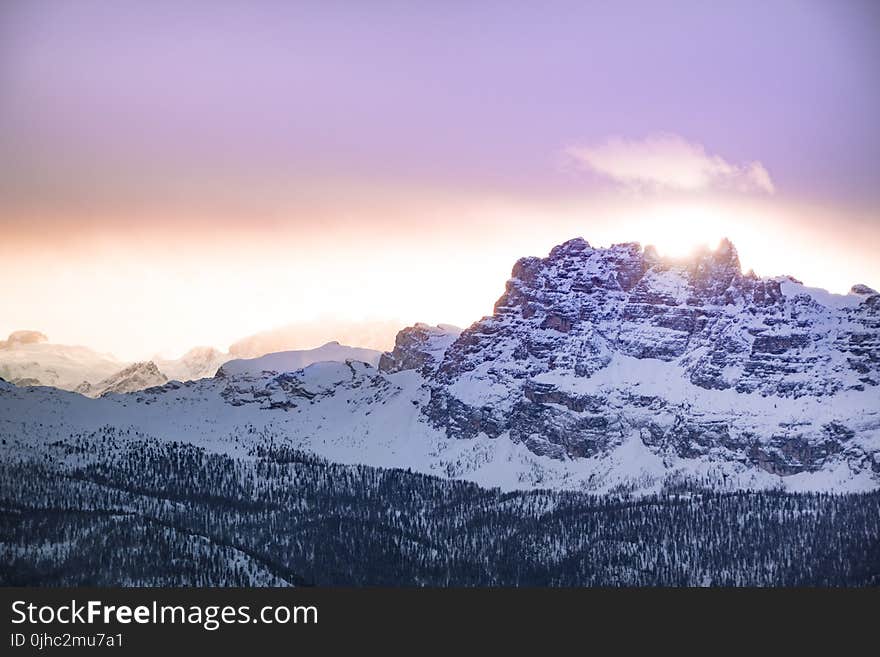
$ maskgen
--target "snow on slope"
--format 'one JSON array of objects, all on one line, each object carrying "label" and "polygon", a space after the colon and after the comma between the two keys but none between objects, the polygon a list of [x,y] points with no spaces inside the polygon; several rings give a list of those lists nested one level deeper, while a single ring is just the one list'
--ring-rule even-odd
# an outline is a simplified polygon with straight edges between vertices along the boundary
[{"label": "snow on slope", "polygon": [[252,375],[258,375],[264,372],[272,372],[276,373],[296,371],[314,363],[329,361],[343,362],[347,360],[354,360],[364,362],[376,366],[382,353],[375,350],[342,345],[334,341],[311,350],[288,351],[273,353],[251,359],[236,359],[224,363],[221,368],[223,376]]},{"label": "snow on slope", "polygon": [[302,352],[276,354],[253,361],[232,361],[217,377],[92,400],[44,388],[20,389],[0,383],[0,455],[39,457],[41,445],[108,426],[250,458],[256,443],[288,444],[340,462],[404,468],[506,488],[557,487],[592,491],[631,490],[645,493],[688,480],[717,489],[754,488],[849,491],[873,489],[880,485],[880,393],[877,377],[880,348],[880,297],[862,285],[844,302],[778,280],[742,275],[732,245],[689,262],[667,263],[634,243],[596,250],[580,239],[555,248],[548,259],[521,259],[493,315],[464,330],[418,325],[400,331],[393,352],[352,359],[347,347],[325,345],[328,351],[303,368]]},{"label": "snow on slope", "polygon": [[[783,477],[713,453],[686,459],[672,453],[659,454],[648,448],[635,428],[611,451],[589,458],[553,457],[539,454],[506,434],[493,438],[481,433],[469,440],[454,440],[428,422],[421,411],[431,398],[425,379],[412,369],[387,375],[362,362],[322,362],[293,373],[208,379],[184,383],[172,382],[158,389],[94,399],[47,388],[23,389],[0,383],[0,437],[6,440],[0,455],[39,454],[40,445],[108,425],[164,439],[193,443],[211,450],[247,457],[255,443],[264,440],[310,451],[337,462],[412,469],[441,476],[466,479],[486,486],[513,489],[549,487],[603,492],[625,489],[644,493],[658,490],[665,484],[685,480],[701,482],[719,489],[780,487],[792,490],[866,490],[878,485],[869,472],[852,470],[845,458],[820,471]],[[785,401],[792,406],[778,413],[780,417],[815,411],[798,399]],[[876,417],[870,445],[880,453]],[[847,409],[832,410],[827,417],[845,417]],[[651,384],[662,386],[662,377]],[[659,372],[666,364],[658,362]]]},{"label": "snow on slope", "polygon": [[854,308],[861,304],[870,293],[856,293],[852,292],[846,295],[835,294],[821,288],[809,287],[788,277],[779,277],[773,280],[779,281],[783,295],[792,298],[802,295],[822,306],[833,309]]}]

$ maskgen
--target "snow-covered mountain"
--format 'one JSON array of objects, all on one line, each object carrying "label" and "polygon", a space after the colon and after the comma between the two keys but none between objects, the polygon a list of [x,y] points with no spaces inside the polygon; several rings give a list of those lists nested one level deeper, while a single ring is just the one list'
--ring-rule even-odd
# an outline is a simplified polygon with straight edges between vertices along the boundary
[{"label": "snow-covered mountain", "polygon": [[595,250],[580,238],[555,247],[548,258],[520,259],[492,316],[475,323],[450,346],[431,384],[431,401],[425,412],[432,424],[459,438],[507,436],[534,452],[560,459],[594,457],[609,453],[633,440],[656,458],[709,459],[740,463],[781,476],[820,471],[836,463],[857,472],[878,469],[878,416],[880,404],[880,295],[863,285],[846,296],[808,288],[791,278],[762,279],[741,272],[735,247],[726,240],[714,251],[704,251],[687,260],[665,260],[633,243]]},{"label": "snow-covered mountain", "polygon": [[106,394],[121,394],[134,392],[155,386],[161,386],[169,380],[152,361],[134,363],[95,384],[84,382],[74,390],[79,394],[91,397],[100,397]]},{"label": "snow-covered mountain", "polygon": [[379,362],[382,352],[375,350],[342,345],[334,341],[314,349],[277,352],[250,359],[236,359],[228,361],[216,372],[220,376],[231,377],[244,375],[251,376],[260,375],[264,373],[277,373],[297,371],[315,363],[331,361],[342,362],[353,360],[368,363],[375,367]]},{"label": "snow-covered mountain", "polygon": [[554,248],[549,257],[520,259],[493,313],[465,330],[419,324],[399,332],[394,348],[372,364],[355,359],[302,366],[284,354],[223,366],[216,377],[91,400],[52,389],[23,389],[0,384],[0,432],[7,440],[0,450],[38,451],[59,435],[110,426],[245,456],[261,443],[305,449],[339,462],[407,468],[504,488],[556,487],[600,492],[620,490],[654,491],[686,480],[720,489],[777,487],[793,490],[866,490],[880,486],[880,295],[863,285],[844,296],[807,288],[790,278],[763,279],[741,272],[735,249],[728,243],[685,260],[665,260],[633,243],[596,250],[580,239]]},{"label": "snow-covered mountain", "polygon": [[230,359],[229,355],[211,347],[195,347],[178,359],[169,359],[157,358],[153,359],[159,370],[171,380],[186,381],[210,377],[214,376],[221,365]]},{"label": "snow-covered mountain", "polygon": [[50,343],[46,335],[37,331],[24,330],[13,332],[6,341],[0,341],[0,377],[17,385],[30,386],[52,386],[72,391],[84,381],[98,381],[112,375],[123,367],[125,363],[108,354],[101,354],[86,347],[55,344]]},{"label": "snow-covered mountain", "polygon": [[121,361],[110,355],[97,353],[85,347],[50,344],[45,335],[37,331],[15,331],[4,341],[0,341],[0,378],[19,386],[50,386],[97,398],[106,392],[132,392],[164,383],[169,380],[187,381],[213,377],[223,364],[230,363],[229,368],[242,373],[248,370],[281,372],[300,369],[316,362],[352,359],[377,365],[382,351],[342,345],[334,341],[317,348],[273,353],[259,351],[261,347],[272,343],[272,339],[249,341],[239,344],[238,352],[255,353],[255,357],[239,358],[211,347],[198,347],[191,349],[179,358],[172,359],[155,356],[150,361],[136,362]]},{"label": "snow-covered mountain", "polygon": [[401,331],[397,334],[394,351],[383,353],[378,363],[379,369],[387,373],[391,373],[409,370],[417,370],[423,377],[430,378],[440,365],[450,345],[458,338],[462,331],[458,327],[443,324],[433,327],[423,323],[417,324]]},{"label": "snow-covered mountain", "polygon": [[144,362],[127,362],[108,354],[99,353],[86,347],[54,344],[41,331],[14,331],[8,339],[0,342],[0,378],[19,386],[49,386],[97,397],[107,391],[129,392],[164,383],[170,379],[183,381],[214,376],[217,370],[231,356],[210,347],[199,347],[192,349],[178,359],[156,359]]}]

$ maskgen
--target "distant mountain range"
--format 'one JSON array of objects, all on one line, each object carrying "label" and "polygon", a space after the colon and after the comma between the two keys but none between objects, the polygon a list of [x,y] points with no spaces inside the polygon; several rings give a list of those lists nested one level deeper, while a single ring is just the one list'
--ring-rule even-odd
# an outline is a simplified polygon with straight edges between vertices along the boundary
[{"label": "distant mountain range", "polygon": [[[209,347],[195,347],[176,360],[157,356],[148,361],[132,362],[121,360],[110,354],[100,353],[86,347],[50,343],[48,337],[39,331],[25,330],[13,332],[7,340],[0,340],[0,378],[17,386],[49,386],[97,398],[108,392],[133,392],[165,383],[170,380],[187,381],[213,377],[221,365],[230,361],[243,361],[278,352],[287,353],[285,367],[297,369],[322,360],[341,360],[352,358],[369,362],[378,361],[381,351],[360,347],[350,348],[333,341],[313,349],[299,347],[320,341],[320,335],[327,335],[327,327],[321,330],[317,321],[291,325],[245,338],[233,344],[228,353]],[[360,335],[369,343],[391,345],[399,325],[390,331],[388,323],[366,322],[361,324],[350,322],[344,326],[346,335]]]},{"label": "distant mountain range", "polygon": [[[161,368],[141,364],[100,384],[97,401],[51,389],[0,387],[0,430],[24,450],[37,450],[58,436],[40,429],[47,419],[73,433],[109,426],[128,427],[156,439],[182,441],[234,456],[253,450],[255,443],[283,444],[344,463],[406,468],[508,489],[549,487],[600,492],[658,492],[683,483],[715,489],[782,488],[791,490],[860,491],[880,485],[880,295],[865,285],[854,286],[849,295],[833,295],[786,277],[763,279],[741,271],[735,247],[728,242],[687,259],[661,259],[654,250],[632,243],[597,249],[580,238],[555,247],[547,258],[520,259],[493,314],[465,329],[419,324],[399,331],[394,349],[385,353],[330,344],[308,352],[291,352],[227,362],[214,377],[186,382],[163,382]],[[191,359],[201,365],[212,360],[212,353]]]},{"label": "distant mountain range", "polygon": [[14,332],[4,341],[0,341],[0,377],[11,383],[24,386],[35,385],[51,386],[71,391],[86,381],[99,381],[114,374],[126,365],[111,355],[98,353],[86,347],[50,344],[46,335],[37,331],[23,330]]}]

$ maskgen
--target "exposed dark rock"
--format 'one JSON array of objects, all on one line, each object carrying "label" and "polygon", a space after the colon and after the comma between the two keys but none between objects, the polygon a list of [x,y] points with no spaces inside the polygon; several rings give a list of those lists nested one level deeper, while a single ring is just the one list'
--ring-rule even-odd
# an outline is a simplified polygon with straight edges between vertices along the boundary
[{"label": "exposed dark rock", "polygon": [[397,334],[393,351],[382,354],[379,361],[378,368],[380,372],[392,373],[407,370],[417,370],[424,376],[428,376],[436,370],[448,345],[460,334],[460,330],[451,326],[444,326],[432,327],[425,324],[418,324],[404,329]]},{"label": "exposed dark rock", "polygon": [[[440,358],[436,350],[427,351],[425,329],[417,326],[400,333],[395,350],[384,357],[379,369],[390,372],[416,368],[428,379],[432,396],[423,411],[432,424],[455,438],[471,438],[481,433],[494,438],[505,433],[534,452],[558,458],[597,455],[616,446],[635,430],[650,449],[689,458],[710,455],[751,463],[779,475],[820,469],[856,432],[840,423],[809,424],[797,430],[754,432],[729,421],[706,418],[682,403],[609,385],[588,394],[567,392],[555,382],[588,379],[622,357],[669,362],[683,385],[784,399],[807,397],[824,398],[845,390],[867,390],[880,382],[880,297],[864,285],[852,289],[865,300],[826,306],[793,278],[761,279],[752,273],[743,276],[735,247],[725,239],[715,251],[706,250],[687,260],[662,260],[653,249],[629,243],[596,250],[581,238],[556,246],[547,258],[520,258],[492,314],[463,331]],[[485,390],[476,403],[468,390]],[[556,379],[538,378],[558,372]]]}]

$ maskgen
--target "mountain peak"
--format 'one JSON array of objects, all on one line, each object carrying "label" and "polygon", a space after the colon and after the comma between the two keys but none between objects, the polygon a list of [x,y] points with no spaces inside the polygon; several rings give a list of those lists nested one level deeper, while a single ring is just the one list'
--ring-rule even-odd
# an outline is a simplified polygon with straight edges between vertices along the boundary
[{"label": "mountain peak", "polygon": [[432,374],[438,368],[447,349],[461,334],[461,329],[445,324],[434,326],[419,322],[413,326],[404,328],[397,334],[393,351],[382,353],[378,366],[380,372],[393,373],[408,370],[417,370],[425,376]]},{"label": "mountain peak", "polygon": [[225,362],[216,372],[215,378],[221,379],[236,376],[258,377],[268,373],[279,373],[296,371],[317,363],[331,361],[339,363],[350,360],[364,362],[374,367],[378,364],[382,352],[369,349],[342,345],[334,341],[314,349],[304,350],[293,350],[270,353],[253,359],[235,359]]},{"label": "mountain peak", "polygon": [[94,385],[88,385],[86,381],[75,390],[81,394],[97,397],[112,393],[124,393],[137,391],[167,383],[167,378],[153,361],[134,362],[107,378]]},{"label": "mountain peak", "polygon": [[720,241],[718,246],[715,251],[718,253],[726,253],[731,251],[736,253],[736,249],[731,240],[727,237],[723,237]]},{"label": "mountain peak", "polygon": [[713,253],[714,259],[718,262],[724,262],[735,268],[737,271],[741,271],[741,267],[737,249],[731,241],[725,237],[720,242]]},{"label": "mountain peak", "polygon": [[850,290],[850,294],[864,296],[871,296],[879,294],[876,290],[864,284],[854,284]]},{"label": "mountain peak", "polygon": [[578,237],[569,240],[553,248],[550,253],[550,257],[553,258],[566,255],[576,254],[592,250],[591,245],[583,237]]}]

